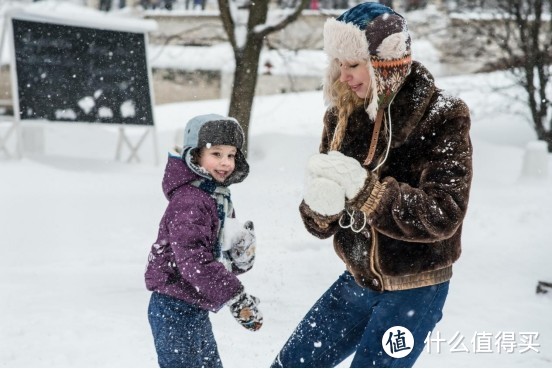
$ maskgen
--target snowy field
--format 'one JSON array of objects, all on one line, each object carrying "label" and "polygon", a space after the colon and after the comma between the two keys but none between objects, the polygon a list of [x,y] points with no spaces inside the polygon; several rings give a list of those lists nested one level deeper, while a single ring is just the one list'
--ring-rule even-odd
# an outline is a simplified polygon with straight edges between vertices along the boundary
[{"label": "snowy field", "polygon": [[[3,250],[0,260],[0,367],[155,367],[156,358],[146,314],[149,293],[144,289],[143,272],[150,245],[155,240],[158,223],[166,205],[160,186],[166,151],[182,138],[180,129],[194,114],[226,113],[228,101],[218,100],[156,106],[160,164],[154,167],[151,140],[147,140],[139,153],[142,164],[114,162],[117,135],[115,129],[98,126],[53,125],[45,129],[45,154],[28,154],[21,160],[0,159],[0,219]],[[548,156],[548,178],[523,178],[521,174],[526,144],[536,139],[526,120],[513,112],[517,109],[503,95],[492,91],[488,84],[507,83],[502,74],[441,78],[439,85],[466,99],[473,113],[474,177],[471,200],[463,234],[463,254],[455,268],[444,316],[432,338],[446,339],[438,348],[436,339],[418,361],[418,367],[552,367],[552,296],[534,294],[537,280],[552,280],[550,264],[552,231],[552,159]],[[308,308],[343,270],[343,265],[333,251],[329,240],[318,241],[304,230],[298,214],[306,157],[317,150],[323,111],[320,92],[259,97],[254,108],[249,142],[251,173],[246,182],[231,187],[239,220],[254,219],[258,238],[258,258],[254,269],[241,278],[249,292],[260,297],[265,323],[261,331],[252,333],[241,328],[225,309],[211,316],[224,365],[230,367],[267,367]],[[494,345],[498,334],[510,338],[515,345],[512,354]]]}]

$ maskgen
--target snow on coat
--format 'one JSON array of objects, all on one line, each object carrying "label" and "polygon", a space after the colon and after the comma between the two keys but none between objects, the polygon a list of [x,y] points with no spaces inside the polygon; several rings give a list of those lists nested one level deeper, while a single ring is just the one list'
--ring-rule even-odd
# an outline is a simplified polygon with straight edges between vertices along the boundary
[{"label": "snow on coat", "polygon": [[[377,181],[368,181],[358,195],[347,204],[347,209],[353,216],[353,220],[340,218],[344,213],[333,216],[322,216],[316,213],[303,201],[300,206],[301,215],[308,231],[319,238],[334,237],[334,248],[359,285],[376,290],[401,290],[432,285],[449,280],[452,275],[452,264],[460,257],[462,224],[466,214],[472,177],[472,147],[469,135],[470,123],[469,110],[463,101],[445,94],[434,85],[433,77],[420,63],[414,62],[410,73],[390,108],[393,128],[391,146],[387,160],[376,173]],[[358,107],[350,117],[340,151],[362,163],[367,155],[374,124],[362,107]],[[338,120],[335,107],[326,112],[320,152],[328,152]],[[384,156],[387,144],[385,135],[380,135],[375,158]],[[364,229],[356,233],[348,226],[352,223],[354,229]]]},{"label": "snow on coat", "polygon": [[169,203],[159,225],[158,237],[151,249],[145,274],[146,288],[151,291],[156,291],[185,301],[206,310],[216,312],[229,300],[243,290],[242,284],[233,273],[228,271],[223,264],[215,259],[214,250],[216,246],[219,222],[215,200],[207,193],[190,183],[202,177],[195,173],[179,158],[169,157],[162,184],[164,193]]}]

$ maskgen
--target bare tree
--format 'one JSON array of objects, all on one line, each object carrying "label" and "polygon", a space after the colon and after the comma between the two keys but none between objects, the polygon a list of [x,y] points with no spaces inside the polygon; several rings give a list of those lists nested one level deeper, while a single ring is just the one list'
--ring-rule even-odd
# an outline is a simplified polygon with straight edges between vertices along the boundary
[{"label": "bare tree", "polygon": [[235,68],[228,116],[234,117],[241,123],[247,138],[257,79],[260,55],[265,37],[270,34],[285,28],[289,24],[296,20],[302,11],[309,4],[310,0],[303,0],[290,12],[284,12],[281,18],[267,23],[269,12],[269,0],[249,0],[239,8],[233,0],[218,0],[221,19],[234,53],[235,63]]},{"label": "bare tree", "polygon": [[490,39],[505,53],[503,63],[515,76],[518,84],[527,92],[527,104],[530,111],[533,127],[539,139],[548,143],[548,152],[552,152],[552,87],[552,81],[550,81],[552,56],[552,21],[549,14],[552,9],[552,0],[504,0],[496,2],[497,16],[498,23],[491,24],[486,28]]}]

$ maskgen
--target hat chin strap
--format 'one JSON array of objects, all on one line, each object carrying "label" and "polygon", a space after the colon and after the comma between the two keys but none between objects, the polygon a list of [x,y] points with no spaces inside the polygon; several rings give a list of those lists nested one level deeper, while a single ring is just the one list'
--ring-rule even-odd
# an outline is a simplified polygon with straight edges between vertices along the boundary
[{"label": "hat chin strap", "polygon": [[[393,102],[396,95],[394,95],[391,101],[387,107],[388,112],[387,113],[388,120],[386,121],[387,125],[387,133],[388,137],[387,141],[387,146],[384,157],[374,169],[371,170],[374,172],[385,163],[388,157],[391,146],[392,134],[391,106]],[[368,165],[373,159],[381,125],[381,121],[384,115],[384,110],[381,108],[378,112],[378,119],[379,123],[376,123],[374,128],[372,140],[368,156],[365,162],[365,165]],[[376,131],[376,125],[377,127],[377,134]]]},{"label": "hat chin strap", "polygon": [[364,162],[365,166],[369,165],[373,160],[375,153],[380,132],[381,128],[381,124],[383,119],[384,109],[379,109],[376,116],[374,127],[372,135],[369,149],[368,154]]}]

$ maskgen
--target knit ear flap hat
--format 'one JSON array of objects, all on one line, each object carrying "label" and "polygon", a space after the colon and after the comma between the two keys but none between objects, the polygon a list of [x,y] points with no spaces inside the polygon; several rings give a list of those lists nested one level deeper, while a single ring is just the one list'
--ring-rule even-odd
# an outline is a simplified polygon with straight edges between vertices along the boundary
[{"label": "knit ear flap hat", "polygon": [[340,61],[356,61],[365,60],[370,73],[372,94],[366,110],[370,118],[375,120],[378,111],[387,107],[401,87],[410,72],[412,62],[410,45],[411,41],[406,21],[403,17],[389,8],[378,3],[369,2],[358,5],[348,10],[336,19],[328,19],[324,26],[324,50],[329,58],[329,64],[324,78],[323,91],[326,103],[330,106],[335,106],[338,97],[332,87],[334,82],[340,78]]},{"label": "knit ear flap hat", "polygon": [[241,182],[246,178],[249,172],[249,166],[242,151],[245,136],[242,128],[236,119],[215,114],[198,115],[191,119],[186,125],[184,133],[184,149],[182,158],[187,164],[190,169],[203,177],[211,179],[210,176],[200,169],[192,160],[194,153],[204,147],[209,147],[217,145],[228,145],[236,147],[235,167],[234,171],[226,180],[222,185],[228,185]]}]

